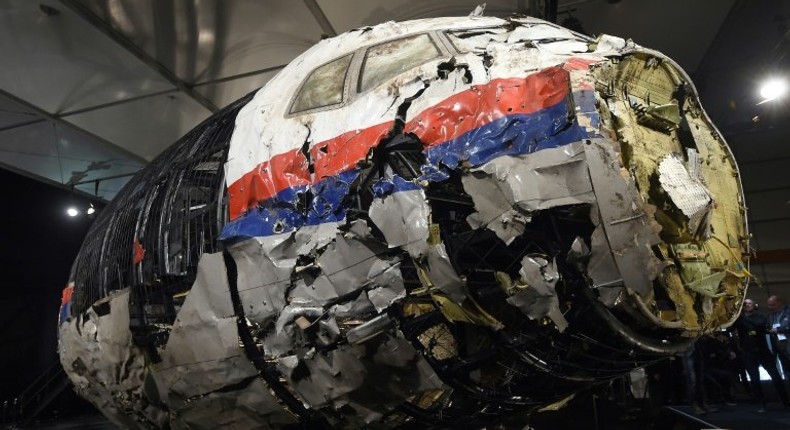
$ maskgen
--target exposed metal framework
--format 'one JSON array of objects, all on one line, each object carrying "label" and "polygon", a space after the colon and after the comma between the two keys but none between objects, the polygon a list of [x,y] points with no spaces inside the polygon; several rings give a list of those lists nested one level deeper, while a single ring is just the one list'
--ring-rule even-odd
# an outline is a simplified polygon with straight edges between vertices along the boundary
[{"label": "exposed metal framework", "polygon": [[110,217],[100,217],[92,227],[85,240],[84,251],[73,266],[72,277],[76,285],[73,313],[78,314],[113,290],[132,287],[138,327],[143,328],[151,324],[172,323],[178,303],[173,303],[172,294],[189,289],[194,279],[199,255],[205,252],[215,252],[218,244],[216,238],[223,223],[225,199],[222,166],[226,158],[228,145],[236,114],[249,98],[244,98],[203,123],[181,139],[147,167],[144,172],[130,181],[125,192],[114,200],[105,210],[114,214]]}]

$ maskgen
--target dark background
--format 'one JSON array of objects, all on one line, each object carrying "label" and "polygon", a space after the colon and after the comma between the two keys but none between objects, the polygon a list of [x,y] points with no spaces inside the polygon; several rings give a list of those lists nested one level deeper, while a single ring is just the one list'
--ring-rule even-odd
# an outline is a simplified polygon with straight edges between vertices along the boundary
[{"label": "dark background", "polygon": [[[93,220],[83,214],[76,217],[68,217],[65,210],[72,204],[84,210],[93,200],[73,194],[69,190],[53,186],[0,168],[0,181],[3,190],[2,219],[0,238],[0,401],[18,395],[39,374],[57,359],[57,322],[62,290],[67,283],[71,265]],[[98,209],[99,202],[93,201]]]}]

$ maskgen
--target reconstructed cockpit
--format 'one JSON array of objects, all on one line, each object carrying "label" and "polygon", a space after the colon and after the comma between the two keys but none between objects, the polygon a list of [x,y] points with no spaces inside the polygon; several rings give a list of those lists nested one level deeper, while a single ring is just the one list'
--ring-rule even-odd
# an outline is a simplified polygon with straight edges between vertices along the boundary
[{"label": "reconstructed cockpit", "polygon": [[323,41],[300,56],[262,88],[202,123],[137,175],[94,224],[73,269],[60,324],[61,361],[78,391],[123,427],[158,428],[362,427],[381,428],[483,426],[509,414],[563,404],[575,392],[687,348],[699,335],[730,323],[736,317],[748,282],[745,210],[736,164],[723,139],[703,111],[689,77],[664,55],[610,35],[592,39],[537,19],[472,17],[430,19],[363,28]]}]

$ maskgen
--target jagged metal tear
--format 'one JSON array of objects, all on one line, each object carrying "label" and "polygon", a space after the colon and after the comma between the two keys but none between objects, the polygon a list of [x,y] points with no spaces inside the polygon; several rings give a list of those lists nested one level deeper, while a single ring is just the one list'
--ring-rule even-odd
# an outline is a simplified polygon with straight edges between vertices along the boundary
[{"label": "jagged metal tear", "polygon": [[524,284],[517,293],[507,299],[508,303],[519,308],[523,313],[535,321],[547,317],[552,320],[561,333],[569,326],[559,307],[559,300],[554,286],[560,278],[555,262],[550,262],[542,258],[526,256],[522,260],[522,267],[519,272]]}]

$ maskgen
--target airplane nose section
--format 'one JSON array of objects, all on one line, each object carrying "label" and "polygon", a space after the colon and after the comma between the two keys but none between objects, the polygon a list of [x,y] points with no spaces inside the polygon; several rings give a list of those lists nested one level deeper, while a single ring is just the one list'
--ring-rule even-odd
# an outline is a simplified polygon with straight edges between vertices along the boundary
[{"label": "airplane nose section", "polygon": [[[729,324],[736,316],[748,282],[748,234],[743,193],[736,164],[728,147],[701,107],[696,92],[687,75],[672,61],[653,51],[638,51],[625,56],[618,62],[602,63],[591,68],[597,94],[602,130],[612,140],[609,145],[601,143],[601,157],[587,157],[601,215],[602,226],[628,293],[633,299],[640,314],[654,325],[682,330],[685,336],[693,336]],[[623,180],[598,181],[596,163],[603,167],[602,172],[618,173]],[[619,202],[621,196],[631,195],[630,209]],[[650,246],[630,247],[631,252],[622,252],[629,243]],[[627,185],[628,194],[613,188]],[[636,230],[628,229],[638,223],[645,226]],[[615,167],[606,170],[601,161]]]},{"label": "airplane nose section", "polygon": [[619,58],[569,70],[572,104],[571,118],[586,132],[580,141],[519,156],[498,158],[460,173],[459,185],[475,208],[470,214],[459,205],[436,200],[436,189],[427,192],[433,222],[440,227],[448,255],[468,291],[464,305],[501,332],[506,344],[519,345],[519,357],[532,368],[565,378],[596,378],[626,367],[623,361],[646,363],[658,356],[683,351],[699,336],[730,324],[736,317],[748,283],[748,235],[743,195],[736,164],[728,147],[702,109],[690,79],[675,63],[658,53],[648,50],[631,52]]}]

